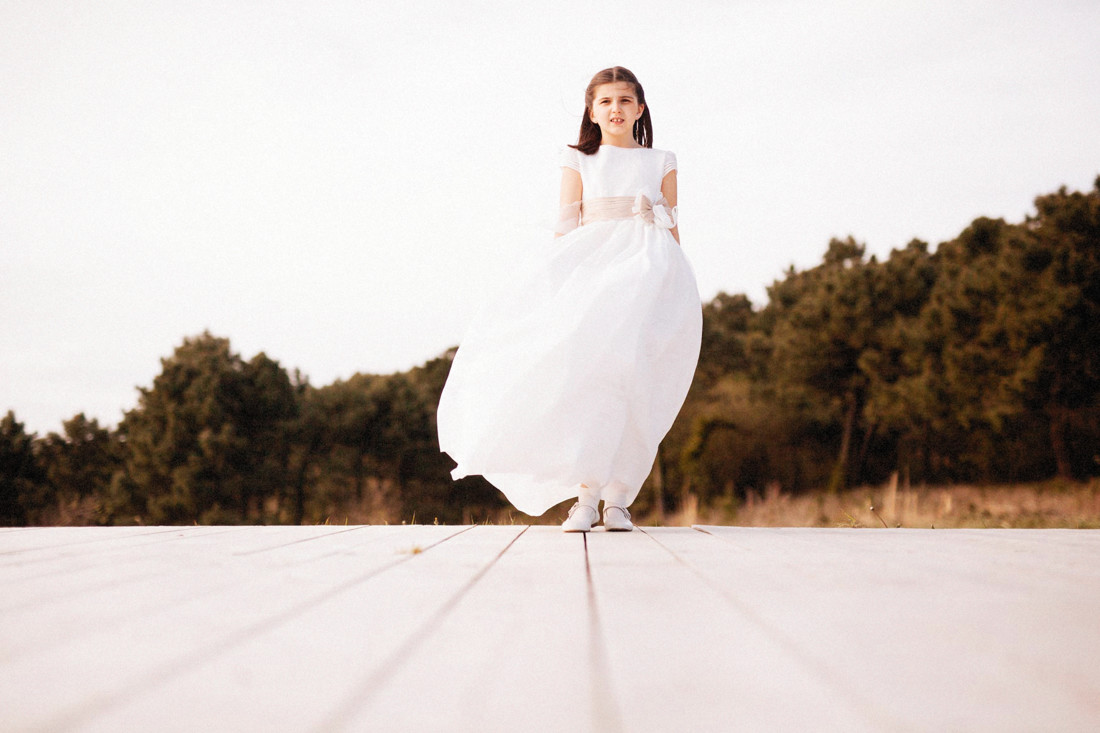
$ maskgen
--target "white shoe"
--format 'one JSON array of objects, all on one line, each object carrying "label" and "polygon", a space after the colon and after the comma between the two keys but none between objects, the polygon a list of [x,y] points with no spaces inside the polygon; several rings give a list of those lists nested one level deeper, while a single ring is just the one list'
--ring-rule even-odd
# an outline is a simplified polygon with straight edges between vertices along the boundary
[{"label": "white shoe", "polygon": [[599,512],[595,507],[577,502],[571,507],[567,518],[561,525],[564,532],[587,532],[592,529],[592,525],[599,520]]},{"label": "white shoe", "polygon": [[635,527],[630,520],[630,512],[624,507],[605,504],[603,516],[604,518],[604,526],[606,531],[630,531]]}]

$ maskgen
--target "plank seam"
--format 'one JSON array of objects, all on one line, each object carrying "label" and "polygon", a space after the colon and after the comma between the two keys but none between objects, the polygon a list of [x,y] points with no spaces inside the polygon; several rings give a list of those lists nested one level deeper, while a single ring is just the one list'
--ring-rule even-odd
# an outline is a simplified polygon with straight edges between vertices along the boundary
[{"label": "plank seam", "polygon": [[[855,711],[876,729],[904,730],[902,723],[856,689],[850,688],[834,678],[827,667],[755,612],[726,589],[661,542],[649,532],[639,527],[642,532],[693,574],[702,581],[704,585],[720,596],[738,613],[781,647],[823,684],[837,692],[841,698],[851,700],[859,706]],[[718,541],[723,539],[706,531],[702,532]]]},{"label": "plank seam", "polygon": [[624,731],[621,710],[610,683],[610,662],[599,613],[588,550],[587,533],[581,533],[584,540],[585,565],[589,614],[590,653],[591,657],[590,676],[590,688],[593,698],[591,708],[593,730],[602,731]]},{"label": "plank seam", "polygon": [[369,525],[359,525],[350,528],[311,537],[304,538],[276,545],[269,546],[250,551],[234,553],[234,556],[241,557],[253,555],[298,544],[327,538],[344,533],[360,530]]},{"label": "plank seam", "polygon": [[[96,716],[122,704],[131,696],[151,690],[194,668],[198,668],[246,642],[283,624],[320,603],[325,602],[382,573],[412,559],[418,555],[407,555],[303,601],[271,617],[258,621],[235,632],[205,648],[170,661],[151,671],[148,675],[125,688],[106,692],[59,715],[41,726],[41,730],[56,731],[75,728],[87,723]],[[471,525],[422,548],[425,552],[475,527]]]},{"label": "plank seam", "polygon": [[193,529],[192,527],[173,527],[150,532],[137,532],[130,536],[113,536],[76,541],[66,542],[38,547],[0,551],[0,556],[4,556],[50,550],[61,547],[66,547],[90,544],[109,541],[120,541],[128,539],[132,537],[143,537],[153,535],[178,532]]},{"label": "plank seam", "polygon": [[386,678],[396,673],[413,654],[416,648],[425,642],[465,596],[531,526],[527,525],[500,550],[497,554],[450,597],[418,628],[369,674],[365,676],[359,686],[360,694],[350,696],[320,723],[311,729],[326,733],[337,728],[346,728],[355,715],[368,705]]},{"label": "plank seam", "polygon": [[[74,557],[89,558],[113,552],[120,552],[129,551],[137,547],[161,544],[167,541],[180,541],[198,538],[203,538],[231,532],[237,532],[249,529],[249,527],[234,527],[214,532],[197,533],[191,532],[184,536],[167,540],[161,540],[135,543],[119,547],[101,547],[90,550],[82,551],[77,554],[72,553],[52,555],[28,559],[17,558],[11,561],[0,563],[0,568],[22,567],[33,564],[61,560]],[[124,537],[102,539],[36,548],[29,548],[24,552],[32,552],[79,545],[103,541],[109,539],[131,539]],[[157,533],[142,533],[133,537],[142,537]]]}]

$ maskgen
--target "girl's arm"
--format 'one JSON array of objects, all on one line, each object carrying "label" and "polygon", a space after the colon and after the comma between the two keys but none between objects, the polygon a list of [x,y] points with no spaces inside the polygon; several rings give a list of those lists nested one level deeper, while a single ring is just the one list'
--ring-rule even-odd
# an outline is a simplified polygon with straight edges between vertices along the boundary
[{"label": "girl's arm", "polygon": [[[582,197],[582,180],[579,172],[570,168],[563,167],[560,194],[560,210],[564,213],[567,208],[581,201]],[[564,232],[555,232],[555,237],[561,237]],[[579,217],[579,206],[576,207]]]},{"label": "girl's arm", "polygon": [[[669,207],[669,208],[677,207],[677,185],[676,170],[674,169],[664,176],[661,187],[661,192]],[[678,231],[678,227],[673,227],[670,231],[679,245],[680,242]]]}]

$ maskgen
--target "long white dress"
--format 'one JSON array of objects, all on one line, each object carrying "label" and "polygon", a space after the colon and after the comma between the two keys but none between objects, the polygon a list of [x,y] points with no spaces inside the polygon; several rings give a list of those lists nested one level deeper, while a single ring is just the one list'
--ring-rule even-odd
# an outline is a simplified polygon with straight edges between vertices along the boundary
[{"label": "long white dress", "polygon": [[[437,412],[440,447],[458,463],[451,476],[484,475],[518,510],[534,516],[578,494],[578,484],[599,488],[615,480],[630,488],[627,505],[633,500],[652,467],[659,442],[669,430],[687,394],[698,359],[701,335],[701,303],[692,268],[669,230],[636,216],[583,224],[532,255],[531,266],[518,276],[505,293],[480,311],[458,349]],[[560,164],[581,172],[583,205],[596,198],[645,196],[657,202],[663,177],[677,166],[675,156],[664,150],[603,146],[591,156],[566,147]]]}]

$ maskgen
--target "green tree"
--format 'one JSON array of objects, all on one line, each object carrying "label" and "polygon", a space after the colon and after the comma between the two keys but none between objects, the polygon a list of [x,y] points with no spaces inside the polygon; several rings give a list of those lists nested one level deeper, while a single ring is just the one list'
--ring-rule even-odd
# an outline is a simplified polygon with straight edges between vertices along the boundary
[{"label": "green tree", "polygon": [[936,254],[937,279],[920,319],[919,333],[923,343],[914,348],[915,367],[909,376],[899,382],[899,394],[904,394],[914,417],[924,428],[922,474],[936,480],[992,480],[1000,478],[1038,478],[1049,471],[1049,451],[1035,445],[1012,451],[1005,450],[1021,432],[1029,434],[1036,419],[1041,419],[1044,398],[1036,389],[1036,377],[1062,310],[1061,297],[1050,281],[1047,258],[1038,251],[1035,234],[1030,227],[979,217],[955,239],[941,244]]},{"label": "green tree", "polygon": [[24,424],[16,419],[14,412],[9,410],[0,421],[0,525],[11,526],[25,526],[34,513],[48,502],[47,487],[44,472],[35,453],[34,434],[26,434]]},{"label": "green tree", "polygon": [[128,449],[125,474],[114,484],[119,506],[149,521],[160,523],[249,521],[265,518],[264,501],[281,495],[289,449],[286,432],[297,411],[296,393],[285,370],[262,353],[247,362],[231,351],[229,341],[206,333],[185,340],[169,359],[162,359],[162,371],[149,389],[141,389],[138,407],[127,414],[121,427]]},{"label": "green tree", "polygon": [[[876,318],[875,339],[861,353],[858,364],[868,381],[867,398],[863,409],[864,437],[856,463],[861,466],[868,462],[877,463],[878,473],[908,467],[922,448],[928,436],[926,425],[925,393],[912,378],[921,371],[926,343],[920,317],[930,298],[937,276],[934,258],[925,242],[913,239],[906,247],[892,251],[886,261],[877,266],[874,277]],[[873,452],[881,456],[878,461],[872,461]],[[871,441],[876,435],[881,438],[876,444]]]},{"label": "green tree", "polygon": [[830,241],[823,264],[802,273],[790,273],[786,279],[769,290],[776,320],[773,335],[772,374],[781,398],[789,404],[797,405],[811,422],[822,426],[839,425],[840,431],[830,486],[838,489],[848,484],[851,474],[852,441],[868,396],[869,379],[860,366],[860,360],[866,350],[873,347],[883,315],[877,306],[876,261],[865,261],[865,246],[850,239]]},{"label": "green tree", "polygon": [[117,435],[105,427],[101,427],[96,419],[89,419],[82,412],[63,423],[63,433],[50,432],[39,444],[47,476],[63,516],[71,507],[76,513],[68,519],[82,524],[106,520],[103,508],[108,500],[113,475],[123,467],[124,457],[123,447]]},{"label": "green tree", "polygon": [[439,449],[436,428],[436,408],[456,350],[451,349],[440,356],[406,372],[386,375],[359,374],[320,388],[308,388],[303,395],[301,416],[295,435],[295,475],[301,479],[302,516],[319,521],[331,516],[355,516],[365,521],[402,520],[457,522],[496,514],[506,506],[499,492],[478,476],[453,483],[448,473],[453,464]]},{"label": "green tree", "polygon": [[751,301],[743,294],[732,295],[722,292],[703,306],[703,325],[699,364],[695,378],[709,384],[721,376],[736,373],[748,373],[752,367],[749,336],[755,317]]},{"label": "green tree", "polygon": [[289,521],[296,525],[302,524],[307,518],[307,500],[313,486],[311,482],[312,474],[317,465],[332,449],[332,435],[327,422],[330,411],[324,400],[326,392],[316,389],[297,372],[293,381],[297,395],[298,414],[288,427],[287,436],[289,441],[287,498],[289,502]]},{"label": "green tree", "polygon": [[638,510],[663,512],[674,509],[677,502],[682,506],[693,497],[705,504],[733,498],[763,486],[764,477],[771,469],[760,447],[777,438],[767,417],[776,415],[774,403],[763,397],[754,383],[766,374],[770,349],[770,336],[761,332],[761,314],[756,311],[748,297],[742,294],[720,293],[703,307],[703,329],[699,363],[687,398],[673,426],[662,442],[648,488],[639,495]]},{"label": "green tree", "polygon": [[439,507],[425,507],[424,494],[431,485],[440,483],[445,476],[434,432],[434,403],[410,373],[399,373],[388,375],[358,374],[317,391],[317,399],[326,405],[331,453],[328,465],[332,480],[342,478],[346,489],[342,498],[338,495],[332,497],[337,501],[351,501],[374,512],[409,516],[414,512],[429,512]]},{"label": "green tree", "polygon": [[1093,475],[1100,471],[1100,351],[1100,254],[1100,180],[1098,176],[1091,191],[1069,193],[1064,187],[1054,193],[1036,198],[1037,216],[1028,219],[1027,226],[1034,234],[1034,245],[1023,253],[1023,266],[1032,272],[1043,270],[1047,300],[1057,307],[1053,317],[1041,319],[1020,336],[1034,344],[1039,353],[1024,366],[1029,370],[1015,379],[1014,388],[1032,387],[1028,403],[1034,407],[1040,400],[1050,423],[1050,442],[1058,474],[1063,477]]}]

